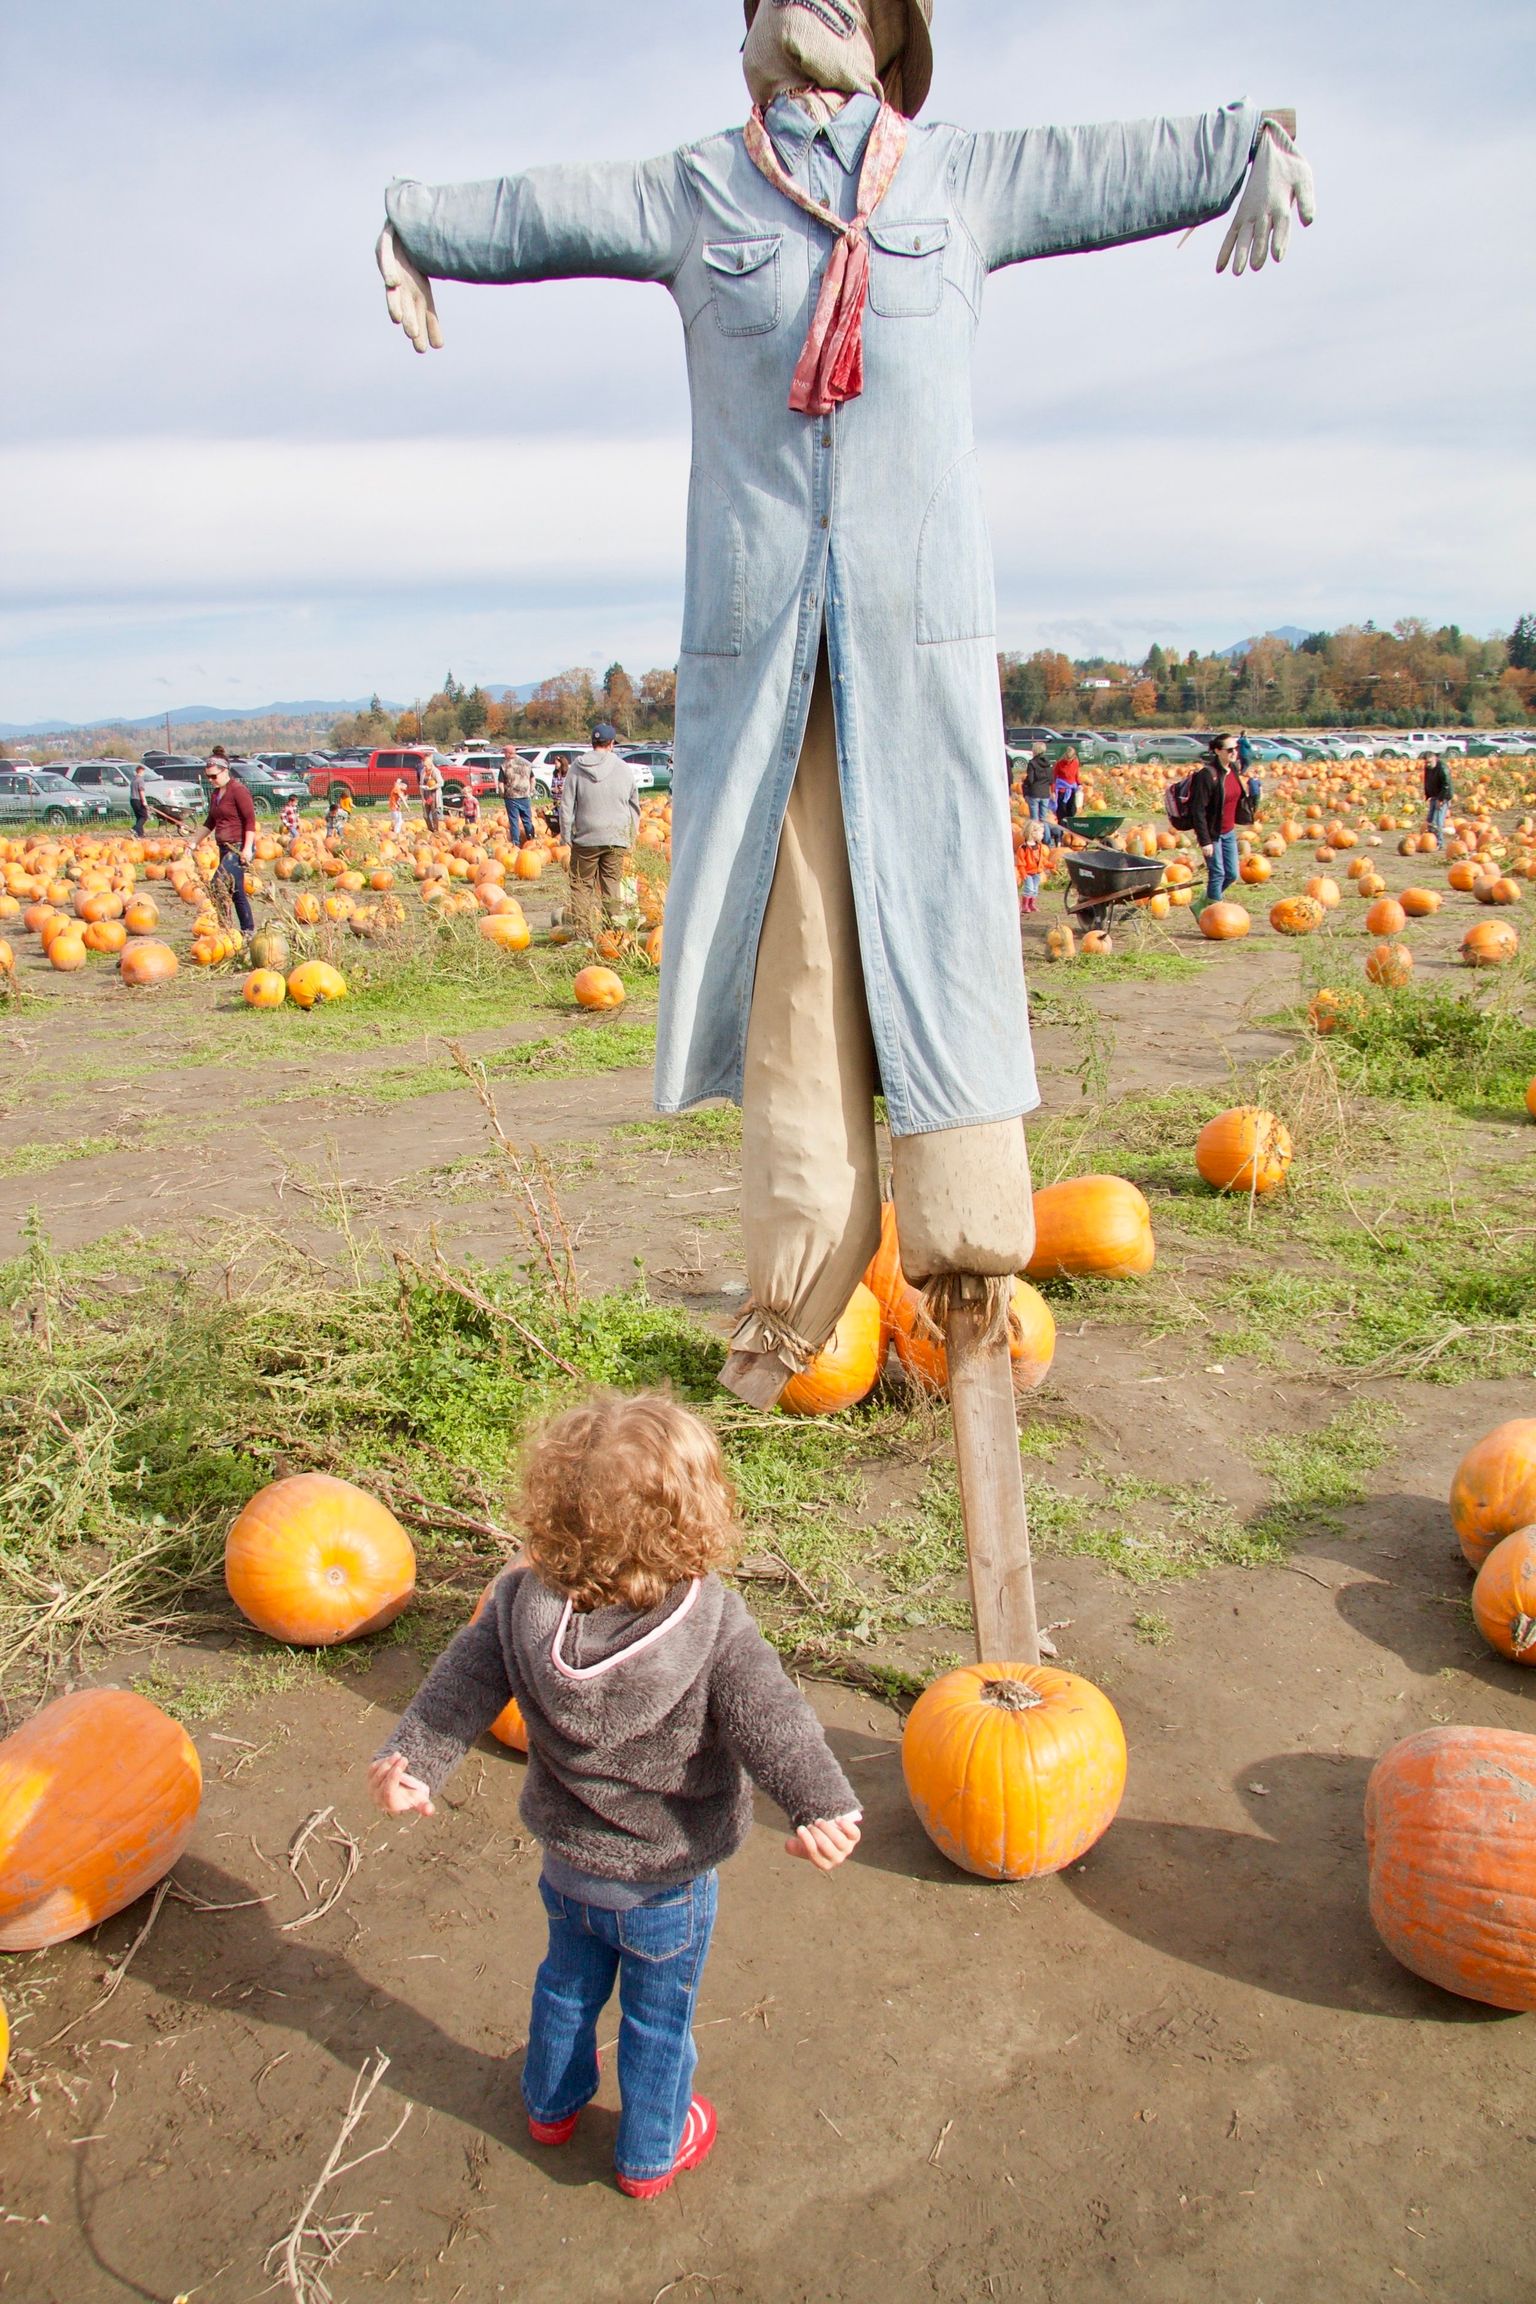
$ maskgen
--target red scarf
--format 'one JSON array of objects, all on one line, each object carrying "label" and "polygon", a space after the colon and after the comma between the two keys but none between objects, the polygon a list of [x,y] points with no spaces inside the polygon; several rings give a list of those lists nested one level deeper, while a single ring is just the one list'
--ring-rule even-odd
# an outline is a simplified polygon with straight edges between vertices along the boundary
[{"label": "red scarf", "polygon": [[747,152],[773,188],[836,235],[812,322],[794,376],[789,401],[792,410],[822,417],[838,404],[863,393],[863,331],[870,265],[868,225],[890,186],[903,155],[910,125],[907,118],[883,102],[867,143],[859,181],[855,216],[847,223],[793,182],[783,167],[771,141],[760,106],[755,108],[744,130]]}]

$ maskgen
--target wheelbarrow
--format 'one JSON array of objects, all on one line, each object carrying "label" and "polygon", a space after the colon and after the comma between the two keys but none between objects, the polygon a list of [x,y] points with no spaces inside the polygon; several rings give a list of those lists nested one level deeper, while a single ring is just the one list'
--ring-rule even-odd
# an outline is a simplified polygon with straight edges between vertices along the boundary
[{"label": "wheelbarrow", "polygon": [[1150,898],[1162,885],[1165,867],[1162,856],[1147,858],[1132,856],[1110,848],[1100,847],[1067,854],[1064,860],[1070,885],[1064,899],[1069,920],[1090,916],[1094,924],[1109,924],[1117,908],[1132,908]]}]

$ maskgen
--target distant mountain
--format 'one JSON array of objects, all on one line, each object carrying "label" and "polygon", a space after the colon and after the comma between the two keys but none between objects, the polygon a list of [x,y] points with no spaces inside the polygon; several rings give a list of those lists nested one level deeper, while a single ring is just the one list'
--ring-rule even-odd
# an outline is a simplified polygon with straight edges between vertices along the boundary
[{"label": "distant mountain", "polygon": [[[88,735],[100,730],[163,731],[168,721],[172,728],[273,720],[335,719],[365,711],[373,700],[368,696],[346,700],[309,699],[277,702],[260,707],[185,706],[133,718],[106,716],[83,723],[60,718],[24,723],[0,722],[0,741],[23,740],[60,735]],[[522,683],[482,683],[488,695],[498,701],[527,702],[541,683],[531,681]],[[384,710],[395,714],[407,708],[403,703],[381,698]]]},{"label": "distant mountain", "polygon": [[[1262,636],[1277,639],[1294,648],[1299,646],[1309,635],[1312,627],[1285,626],[1271,629]],[[1217,651],[1217,656],[1223,661],[1233,661],[1247,654],[1261,635],[1253,635],[1239,642]]]}]

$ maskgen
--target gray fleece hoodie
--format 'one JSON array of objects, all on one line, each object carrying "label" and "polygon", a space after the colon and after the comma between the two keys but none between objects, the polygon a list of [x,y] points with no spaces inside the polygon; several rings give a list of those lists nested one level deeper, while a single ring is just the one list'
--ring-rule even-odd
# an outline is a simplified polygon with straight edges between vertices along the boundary
[{"label": "gray fleece hoodie", "polygon": [[613,747],[593,748],[571,761],[560,799],[558,819],[562,838],[571,845],[583,847],[632,847],[639,827],[640,809],[634,771]]},{"label": "gray fleece hoodie", "polygon": [[666,1885],[694,1878],[734,1854],[752,1822],[750,1777],[799,1825],[856,1813],[859,1800],[828,1748],[820,1724],[751,1620],[742,1599],[714,1576],[675,1587],[655,1609],[641,1615],[617,1605],[578,1616],[525,1565],[499,1578],[488,1606],[446,1649],[380,1754],[402,1753],[413,1772],[435,1790],[513,1696],[523,1711],[530,1747],[521,1814],[539,1841],[566,1865],[601,1878]]}]

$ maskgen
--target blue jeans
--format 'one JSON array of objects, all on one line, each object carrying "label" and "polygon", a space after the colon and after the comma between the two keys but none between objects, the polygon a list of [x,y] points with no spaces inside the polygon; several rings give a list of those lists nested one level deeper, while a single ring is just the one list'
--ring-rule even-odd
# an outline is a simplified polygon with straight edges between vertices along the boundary
[{"label": "blue jeans", "polygon": [[1434,800],[1427,803],[1427,827],[1443,847],[1444,841],[1444,831],[1449,804],[1447,800]]},{"label": "blue jeans", "polygon": [[535,830],[531,797],[526,796],[505,796],[505,803],[509,837],[515,841],[531,841],[535,836]]},{"label": "blue jeans", "polygon": [[540,1891],[549,1919],[549,1948],[536,1976],[522,2083],[523,2102],[532,2119],[553,2125],[587,2104],[598,2088],[596,2022],[618,1981],[621,2016],[616,2054],[621,2110],[615,2153],[616,2171],[629,2179],[648,2180],[668,2173],[674,2164],[690,2103],[697,2055],[690,2026],[717,1910],[718,1878],[713,1871],[627,1911],[613,1911],[567,1899],[541,1879]]},{"label": "blue jeans", "polygon": [[1043,823],[1047,819],[1051,805],[1049,795],[1041,795],[1027,797],[1027,807],[1030,818],[1034,821]]},{"label": "blue jeans", "polygon": [[1227,886],[1238,880],[1240,860],[1238,838],[1235,830],[1218,835],[1213,844],[1207,862],[1207,885],[1205,901],[1209,903],[1220,900]]},{"label": "blue jeans", "polygon": [[241,931],[249,936],[254,930],[254,917],[245,886],[246,867],[238,851],[226,850],[220,854],[219,869],[227,878],[231,887],[236,915]]}]

